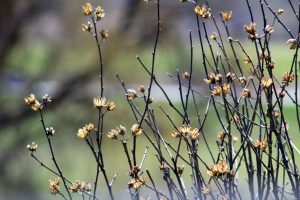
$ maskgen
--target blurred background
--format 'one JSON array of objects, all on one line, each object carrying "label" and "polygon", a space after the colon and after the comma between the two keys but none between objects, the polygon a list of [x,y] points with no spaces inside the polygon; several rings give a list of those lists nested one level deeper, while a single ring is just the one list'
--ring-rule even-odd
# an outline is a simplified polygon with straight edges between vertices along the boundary
[{"label": "blurred background", "polygon": [[[92,156],[84,142],[79,140],[76,135],[77,130],[89,122],[97,122],[97,113],[92,104],[92,98],[98,95],[99,87],[97,77],[99,63],[96,45],[92,37],[87,33],[81,31],[81,24],[88,20],[81,12],[81,7],[86,1],[56,0],[2,0],[0,8],[0,89],[1,93],[0,100],[0,199],[50,199],[51,195],[48,189],[48,180],[56,177],[34,162],[25,146],[34,140],[40,146],[36,154],[47,165],[52,166],[48,149],[42,130],[38,114],[32,111],[24,102],[23,98],[32,92],[40,97],[47,93],[53,97],[53,102],[45,114],[46,126],[52,126],[56,131],[53,141],[58,159],[66,176],[72,179],[93,182],[96,171]],[[121,86],[115,76],[117,72],[128,87],[137,89],[139,85],[148,85],[148,77],[134,56],[139,55],[146,65],[150,67],[153,44],[155,38],[156,14],[155,5],[141,0],[116,0],[112,1],[90,1],[94,5],[102,5],[106,14],[98,27],[109,30],[109,37],[103,44],[105,83],[105,97],[115,101],[117,105],[116,111],[108,114],[105,126],[105,132],[121,124],[129,129],[134,121]],[[195,49],[195,87],[207,94],[207,90],[202,88],[203,70],[201,66],[199,42],[196,36],[196,23],[192,4],[183,4],[176,0],[161,0],[162,30],[159,42],[156,71],[158,80],[165,86],[167,92],[177,105],[178,99],[177,82],[166,74],[175,74],[178,67],[181,72],[189,70],[189,30],[192,30]],[[240,39],[251,53],[255,56],[253,46],[248,42],[246,34],[242,30],[243,26],[251,21],[244,1],[237,0],[219,1],[210,1],[213,12],[222,28],[218,13],[225,10],[233,10],[233,20],[228,24],[234,39]],[[115,141],[105,140],[104,149],[110,178],[118,171],[115,187],[119,198],[124,194],[129,195],[126,190],[128,178],[128,169],[121,145]],[[274,50],[273,57],[277,65],[275,72],[280,75],[290,67],[292,55],[286,43],[289,37],[280,26],[276,24],[272,46]],[[280,0],[272,1],[272,7],[276,12],[280,7],[286,10],[281,19],[295,35],[297,27],[293,26],[296,20],[287,4]],[[157,163],[150,160],[156,158],[150,148],[149,158],[144,163],[149,168],[153,168],[156,181],[162,182]],[[158,89],[153,88],[154,108],[158,110],[158,105],[165,105],[168,112],[173,113],[166,105],[163,95]],[[206,126],[205,131],[210,142],[215,143],[216,134],[220,127]],[[172,129],[172,124],[159,124],[162,133],[167,137]],[[141,138],[139,155],[141,159],[145,146],[145,138]],[[260,18],[258,3],[253,1],[256,19]],[[199,98],[200,112],[205,109],[205,99]],[[107,195],[101,177],[99,193]],[[212,22],[208,22],[208,33],[211,34],[215,29]],[[294,114],[290,114],[287,120],[294,121]],[[209,118],[209,123],[214,119],[213,113]],[[267,11],[271,23],[273,18]],[[293,106],[286,111],[292,113]],[[181,121],[174,115],[174,121]],[[162,123],[167,119],[161,116]],[[257,24],[261,29],[262,21]],[[296,134],[296,128],[291,127]],[[298,2],[293,0],[294,6]]]}]

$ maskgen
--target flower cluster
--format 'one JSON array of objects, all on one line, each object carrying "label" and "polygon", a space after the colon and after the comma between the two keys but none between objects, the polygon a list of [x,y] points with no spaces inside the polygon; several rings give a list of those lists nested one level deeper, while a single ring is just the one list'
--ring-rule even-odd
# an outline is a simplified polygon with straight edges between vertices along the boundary
[{"label": "flower cluster", "polygon": [[82,139],[86,138],[94,129],[95,131],[95,127],[94,124],[90,123],[88,124],[87,124],[82,128],[78,129],[77,134],[78,137]]},{"label": "flower cluster", "polygon": [[36,151],[38,147],[38,146],[35,142],[31,142],[33,143],[27,145],[27,149],[32,152]]},{"label": "flower cluster", "polygon": [[258,34],[256,32],[257,27],[256,23],[251,22],[249,25],[244,25],[244,30],[247,34],[248,32],[248,38],[252,40],[256,40],[258,36]]},{"label": "flower cluster", "polygon": [[25,103],[31,106],[31,109],[34,111],[39,111],[43,108],[45,107],[52,102],[52,98],[47,94],[42,97],[42,102],[38,101],[38,100],[34,94],[32,94],[28,95],[28,96],[24,98]]},{"label": "flower cluster", "polygon": [[218,163],[213,165],[210,169],[211,170],[207,170],[207,174],[210,176],[217,177],[221,177],[225,175],[229,175],[232,176],[233,174],[233,172],[230,172],[227,164],[225,160],[223,160]]},{"label": "flower cluster", "polygon": [[81,182],[78,180],[77,180],[72,184],[73,185],[69,187],[69,191],[75,193],[81,190],[88,192],[92,191],[91,190],[91,184],[89,183]]},{"label": "flower cluster", "polygon": [[113,129],[109,132],[107,133],[107,137],[111,139],[117,139],[119,135],[125,136],[124,135],[126,132],[126,128],[124,126],[120,125],[121,126],[114,128],[116,129]]},{"label": "flower cluster", "polygon": [[177,130],[175,130],[171,132],[171,136],[175,138],[178,138],[183,137],[181,136],[187,137],[193,140],[198,139],[200,135],[199,130],[198,128],[193,128],[188,124],[184,124],[178,128],[178,132]]},{"label": "flower cluster", "polygon": [[108,111],[112,111],[114,110],[116,106],[114,102],[115,101],[106,101],[106,98],[104,97],[94,97],[93,99],[93,103],[94,107],[99,108],[97,109],[102,109],[104,106],[107,110]]},{"label": "flower cluster", "polygon": [[56,178],[52,180],[50,178],[49,183],[50,191],[53,195],[54,194],[60,193],[60,189],[59,186],[60,182],[60,178],[58,177],[56,177]]},{"label": "flower cluster", "polygon": [[204,4],[203,4],[201,8],[199,5],[196,5],[194,9],[196,14],[205,19],[207,19],[211,17],[212,13],[211,14],[211,10],[209,7],[208,10]]},{"label": "flower cluster", "polygon": [[255,147],[261,150],[265,150],[265,149],[268,145],[268,143],[266,139],[262,139],[264,140],[258,140],[254,143],[254,147]]}]

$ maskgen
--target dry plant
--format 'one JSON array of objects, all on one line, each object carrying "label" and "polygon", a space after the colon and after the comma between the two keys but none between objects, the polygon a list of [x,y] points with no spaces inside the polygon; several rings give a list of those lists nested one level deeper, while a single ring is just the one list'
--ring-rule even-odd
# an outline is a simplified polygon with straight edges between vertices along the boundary
[{"label": "dry plant", "polygon": [[[54,152],[56,148],[51,144],[56,130],[45,125],[43,114],[53,99],[47,95],[39,99],[33,93],[26,97],[25,101],[33,110],[40,114],[41,121],[55,168],[53,169],[43,163],[35,154],[38,146],[34,143],[27,146],[33,158],[42,166],[58,177],[49,181],[51,193],[60,195],[64,199],[73,199],[76,194],[83,199],[115,199],[116,192],[113,188],[117,175],[109,178],[105,166],[105,156],[108,152],[103,151],[103,140],[118,140],[124,149],[124,154],[128,162],[128,184],[124,187],[128,188],[130,199],[142,199],[139,192],[145,188],[153,199],[261,199],[300,199],[299,158],[298,142],[291,138],[285,112],[284,99],[288,98],[293,102],[297,118],[290,125],[300,127],[298,96],[298,58],[300,23],[299,19],[300,5],[297,9],[290,0],[285,2],[290,8],[298,29],[298,33],[293,33],[280,18],[285,14],[283,9],[275,10],[266,0],[244,1],[247,8],[250,21],[241,29],[255,49],[255,56],[251,58],[243,43],[233,37],[230,31],[231,21],[235,14],[230,11],[223,11],[215,16],[209,1],[180,0],[183,3],[190,4],[190,15],[194,15],[196,21],[197,37],[200,47],[201,66],[196,67],[204,69],[206,78],[199,83],[199,77],[194,77],[194,38],[189,30],[190,63],[189,70],[185,72],[177,70],[176,74],[169,76],[178,83],[180,104],[174,103],[155,75],[157,63],[156,59],[162,25],[160,17],[160,0],[146,0],[156,6],[156,34],[154,42],[151,63],[147,64],[137,55],[137,60],[148,75],[149,87],[128,88],[120,76],[116,75],[125,92],[127,101],[135,120],[127,129],[121,125],[103,134],[104,118],[115,110],[115,102],[105,99],[103,76],[105,68],[102,57],[102,42],[110,37],[107,30],[98,30],[105,15],[104,11],[100,6],[96,7],[88,3],[82,6],[82,13],[89,18],[88,22],[82,25],[82,30],[90,34],[96,43],[99,56],[100,94],[92,100],[99,117],[96,124],[89,123],[78,129],[77,135],[89,148],[95,160],[96,173],[94,183],[85,183],[78,180],[74,181],[65,176]],[[283,28],[288,36],[287,43],[293,56],[289,67],[282,77],[275,77],[273,71],[277,68],[272,56],[272,35],[277,26]],[[207,120],[210,109],[214,111],[216,118],[215,123],[221,127],[216,143],[207,142],[207,134],[203,129],[210,125]],[[149,148],[155,149],[156,157],[148,159],[156,160],[161,172],[161,182],[155,182],[151,173],[144,164]],[[152,96],[154,84],[160,89],[168,104],[166,107],[159,106],[158,112],[154,112],[154,103]],[[166,118],[174,130],[170,133],[172,141],[168,141],[158,128],[162,118]],[[148,142],[142,158],[137,158],[138,139],[145,136]],[[97,191],[100,174],[105,181],[109,195],[105,197]],[[198,91],[192,82],[193,78],[199,84],[206,85],[210,92]],[[206,101],[206,112],[199,112],[199,102]],[[208,34],[207,25],[209,21],[214,25],[215,32]],[[187,176],[181,176],[185,173],[190,175],[192,185],[187,185]],[[241,183],[245,183],[249,196],[245,198],[244,189]],[[294,93],[288,92],[287,88],[294,84]],[[251,4],[259,4],[259,10],[253,10]],[[166,186],[166,191],[158,189],[164,182]],[[243,53],[245,60],[238,59],[238,53]],[[182,122],[178,125],[173,118],[179,118]],[[263,28],[258,28],[257,21],[263,24]],[[263,17],[254,20],[256,13]],[[199,145],[199,140],[204,140],[204,146]],[[175,113],[172,117],[167,110],[171,110]],[[197,122],[191,122],[191,118],[197,118]],[[239,174],[243,167],[245,171],[243,175]],[[210,153],[203,155],[204,149]],[[217,151],[212,147],[217,145]]]}]

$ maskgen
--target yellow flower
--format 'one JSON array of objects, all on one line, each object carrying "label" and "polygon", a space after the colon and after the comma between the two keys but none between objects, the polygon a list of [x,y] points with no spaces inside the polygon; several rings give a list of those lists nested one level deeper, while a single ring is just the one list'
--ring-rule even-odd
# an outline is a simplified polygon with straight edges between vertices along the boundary
[{"label": "yellow flower", "polygon": [[33,152],[37,150],[38,146],[35,142],[31,142],[33,143],[27,145],[27,148],[28,150]]},{"label": "yellow flower", "polygon": [[28,95],[28,96],[24,98],[25,103],[29,105],[34,105],[37,100],[36,99],[35,95],[33,94],[32,94]]},{"label": "yellow flower", "polygon": [[102,39],[105,40],[109,37],[109,33],[108,30],[101,30],[100,33]]},{"label": "yellow flower", "polygon": [[264,140],[257,140],[254,144],[255,147],[261,149],[261,150],[265,150],[265,149],[268,145],[268,143],[266,139],[262,139]]},{"label": "yellow flower", "polygon": [[93,26],[92,26],[91,22],[88,21],[87,24],[82,24],[81,28],[82,30],[83,31],[90,32]]},{"label": "yellow flower", "polygon": [[256,30],[257,26],[256,23],[252,23],[252,22],[248,25],[244,25],[244,30],[247,34],[248,32],[248,38],[252,40],[255,40],[257,37]]},{"label": "yellow flower", "polygon": [[240,95],[245,98],[250,98],[251,96],[250,90],[248,89],[244,89],[242,93]]},{"label": "yellow flower", "polygon": [[223,11],[225,12],[221,12],[222,17],[224,21],[228,21],[232,19],[232,11]]},{"label": "yellow flower", "polygon": [[52,180],[49,180],[49,183],[50,191],[52,194],[56,194],[60,192],[59,183],[60,185],[60,178],[58,177]]},{"label": "yellow flower", "polygon": [[213,91],[211,91],[211,94],[214,96],[221,96],[222,93],[225,97],[227,95],[230,89],[230,85],[226,83],[224,83],[222,87],[220,86],[215,86]]},{"label": "yellow flower", "polygon": [[222,176],[228,174],[226,173],[230,173],[229,172],[228,166],[225,160],[220,161],[218,164],[213,165],[210,170],[207,170],[207,174],[210,176]]},{"label": "yellow flower", "polygon": [[100,108],[108,106],[106,104],[106,98],[104,97],[94,97],[93,99],[93,103],[94,107]]},{"label": "yellow flower", "polygon": [[269,88],[272,84],[272,82],[273,84],[272,79],[268,78],[270,79],[266,78],[263,78],[261,81],[261,83],[264,89]]},{"label": "yellow flower", "polygon": [[98,6],[97,8],[96,6],[95,14],[96,20],[99,21],[105,16],[104,8],[103,10],[102,7]]},{"label": "yellow flower", "polygon": [[199,130],[196,128],[192,129],[194,130],[190,130],[189,135],[189,137],[193,140],[198,139],[200,135]]},{"label": "yellow flower", "polygon": [[112,101],[108,101],[107,104],[107,110],[109,111],[113,111],[114,110],[116,106],[114,102]]},{"label": "yellow flower", "polygon": [[93,11],[93,7],[90,3],[86,3],[86,4],[82,6],[82,13],[85,15],[91,15],[92,11]]},{"label": "yellow flower", "polygon": [[201,17],[206,19],[211,17],[211,13],[210,9],[206,9],[206,7],[203,3],[202,7],[201,7],[198,5],[195,6],[194,10],[197,15],[201,16]]},{"label": "yellow flower", "polygon": [[130,188],[137,189],[141,188],[146,182],[146,177],[139,176],[136,178],[131,179],[128,183],[128,187]]},{"label": "yellow flower", "polygon": [[180,138],[181,136],[181,134],[176,131],[172,131],[171,134],[172,137],[176,138]]},{"label": "yellow flower", "polygon": [[243,76],[244,77],[240,77],[239,80],[242,87],[245,87],[247,83],[247,79]]},{"label": "yellow flower", "polygon": [[140,124],[135,124],[131,127],[131,131],[134,136],[138,136],[139,135],[142,133],[142,128],[138,125]]},{"label": "yellow flower", "polygon": [[288,84],[292,83],[293,79],[294,81],[294,76],[293,72],[289,73],[291,72],[285,72],[283,76],[283,81],[286,85],[290,85]]}]

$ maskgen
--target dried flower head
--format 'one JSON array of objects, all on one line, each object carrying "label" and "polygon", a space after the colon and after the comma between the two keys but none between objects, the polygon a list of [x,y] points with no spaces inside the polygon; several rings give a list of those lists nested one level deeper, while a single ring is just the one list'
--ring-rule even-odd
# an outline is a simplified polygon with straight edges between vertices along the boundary
[{"label": "dried flower head", "polygon": [[53,127],[48,128],[47,126],[46,131],[47,135],[52,136],[54,135],[55,131],[53,128]]},{"label": "dried flower head", "polygon": [[77,134],[78,137],[82,139],[84,139],[88,134],[88,132],[85,127],[83,128],[78,129]]},{"label": "dried flower head", "polygon": [[69,191],[74,193],[78,192],[79,189],[80,191],[81,187],[81,182],[78,180],[77,180],[71,185],[73,186],[69,187]]},{"label": "dried flower head", "polygon": [[226,136],[226,132],[222,131],[220,131],[217,133],[217,137],[221,140],[224,140],[222,139]]},{"label": "dried flower head", "polygon": [[165,171],[165,170],[169,170],[170,167],[169,166],[166,162],[163,161],[159,166],[160,170]]},{"label": "dried flower head", "polygon": [[247,64],[251,64],[252,62],[252,61],[251,57],[247,56],[248,57],[244,58],[244,63]]},{"label": "dried flower head", "polygon": [[277,13],[275,14],[280,15],[284,13],[284,9],[280,9],[282,8],[278,9]]},{"label": "dried flower head", "polygon": [[212,191],[211,187],[208,185],[206,187],[205,185],[202,189],[202,193],[205,195],[207,195],[211,193]]},{"label": "dried flower head", "polygon": [[95,15],[96,21],[100,21],[105,15],[104,9],[102,7],[98,6],[99,7],[96,7],[95,11]]},{"label": "dried flower head", "polygon": [[86,3],[86,4],[82,6],[82,13],[85,15],[91,15],[92,11],[93,11],[93,7],[90,3]]},{"label": "dried flower head", "polygon": [[255,147],[261,150],[265,150],[265,149],[268,145],[268,143],[266,139],[262,139],[264,140],[257,140],[254,144]]},{"label": "dried flower head", "polygon": [[81,29],[83,30],[81,31],[90,32],[92,30],[93,24],[92,26],[91,22],[88,21],[87,24],[82,24]]},{"label": "dried flower head", "polygon": [[189,138],[191,138],[193,140],[198,139],[200,135],[199,130],[196,128],[195,128],[189,131]]},{"label": "dried flower head", "polygon": [[221,13],[222,17],[224,21],[228,21],[232,19],[232,11],[224,11],[222,12]]},{"label": "dried flower head", "polygon": [[85,127],[88,132],[92,132],[95,128],[94,124],[90,123],[86,125],[85,126]]},{"label": "dried flower head", "polygon": [[33,111],[37,111],[41,110],[43,106],[40,102],[36,100],[35,102],[31,107],[31,108]]},{"label": "dried flower head", "polygon": [[280,99],[281,98],[284,98],[285,94],[285,90],[282,90],[279,94]]},{"label": "dried flower head", "polygon": [[228,166],[225,160],[220,161],[218,164],[213,165],[210,170],[207,170],[207,174],[210,176],[218,177],[228,174],[229,172]]},{"label": "dried flower head", "polygon": [[38,146],[35,142],[31,142],[33,143],[27,145],[27,149],[32,152],[36,151],[38,147]]},{"label": "dried flower head", "polygon": [[290,82],[291,84],[294,79],[294,73],[293,72],[289,73],[291,72],[285,72],[283,75],[283,81],[287,86],[288,84],[289,86]]},{"label": "dried flower head", "polygon": [[194,10],[196,14],[205,19],[207,19],[211,17],[211,11],[209,7],[208,10],[204,4],[203,4],[201,8],[199,5],[196,5],[194,9]]},{"label": "dried flower head", "polygon": [[272,84],[273,83],[272,80],[273,79],[267,78],[264,77],[261,81],[261,83],[264,89],[265,89],[269,88]]},{"label": "dried flower head", "polygon": [[244,25],[244,30],[247,34],[248,32],[248,38],[252,40],[255,40],[257,37],[256,30],[257,26],[256,23],[252,23],[252,22],[248,25]]},{"label": "dried flower head", "polygon": [[117,139],[119,134],[119,132],[117,130],[113,129],[111,131],[107,133],[107,137],[111,139]]},{"label": "dried flower head", "polygon": [[228,83],[232,83],[235,78],[235,74],[231,72],[230,72],[226,74],[226,79]]},{"label": "dried flower head", "polygon": [[264,30],[265,34],[270,35],[274,32],[274,27],[270,26],[271,25],[266,25],[265,29]]},{"label": "dried flower head", "polygon": [[32,94],[28,95],[28,96],[24,98],[25,103],[29,105],[34,105],[37,100],[34,94]]},{"label": "dried flower head", "polygon": [[116,106],[114,102],[115,101],[108,101],[107,104],[107,110],[109,111],[113,111],[114,110]]},{"label": "dried flower head", "polygon": [[101,38],[104,40],[105,40],[109,37],[109,33],[108,30],[101,30],[100,33]]},{"label": "dried flower head", "polygon": [[216,40],[218,35],[216,34],[218,33],[214,32],[210,35],[210,39],[215,40]]},{"label": "dried flower head", "polygon": [[223,86],[215,86],[213,91],[211,91],[211,94],[214,96],[222,96],[220,95],[226,96],[228,93],[230,89],[230,85],[226,83],[224,83]]},{"label": "dried flower head", "polygon": [[82,139],[86,138],[89,133],[91,133],[95,128],[94,124],[90,123],[86,125],[82,128],[78,129],[77,134],[78,137]]},{"label": "dried flower head", "polygon": [[91,184],[89,183],[82,182],[81,185],[81,190],[83,190],[89,192],[91,191]]},{"label": "dried flower head", "polygon": [[100,109],[100,108],[105,107],[107,106],[106,102],[106,98],[104,97],[94,97],[93,99],[93,103],[94,107],[96,107]]},{"label": "dried flower head", "polygon": [[217,82],[221,82],[223,77],[221,74],[210,73],[209,75],[208,73],[208,79],[204,79],[204,82],[207,84],[216,84]]},{"label": "dried flower head", "polygon": [[298,45],[297,42],[297,40],[295,39],[289,39],[288,41],[287,39],[287,45],[288,43],[290,45],[290,49],[296,49]]},{"label": "dried flower head", "polygon": [[233,124],[237,124],[236,125],[240,123],[240,119],[239,116],[236,115],[235,114],[231,120],[231,123]]},{"label": "dried flower head", "polygon": [[183,164],[182,166],[178,166],[177,168],[177,172],[180,176],[183,172],[185,167]]},{"label": "dried flower head", "polygon": [[176,138],[180,138],[181,136],[181,134],[176,131],[172,131],[171,134],[172,137]]},{"label": "dried flower head", "polygon": [[187,72],[185,72],[182,74],[182,78],[187,79],[190,77],[189,73]]},{"label": "dried flower head", "polygon": [[137,177],[132,179],[128,182],[128,186],[129,188],[138,189],[142,187],[146,182],[146,177],[139,176]]},{"label": "dried flower head", "polygon": [[139,85],[139,92],[144,93],[145,92],[145,88],[142,84],[140,87]]},{"label": "dried flower head", "polygon": [[127,92],[127,96],[128,100],[131,100],[136,98],[137,97],[137,93],[136,90],[132,89],[128,89]]},{"label": "dried flower head", "polygon": [[60,193],[60,189],[59,186],[60,182],[60,178],[58,177],[52,180],[50,178],[49,183],[50,191],[53,195],[54,194]]},{"label": "dried flower head", "polygon": [[116,129],[119,135],[125,135],[126,131],[126,128],[124,126],[120,125],[119,127],[116,127]]},{"label": "dried flower head", "polygon": [[247,79],[243,76],[239,78],[240,83],[242,87],[245,87],[247,83]]},{"label": "dried flower head", "polygon": [[245,98],[250,98],[251,96],[250,90],[245,88],[241,94],[240,95]]},{"label": "dried flower head", "polygon": [[142,133],[142,129],[139,124],[134,124],[131,128],[132,135],[137,136],[141,134]]}]

